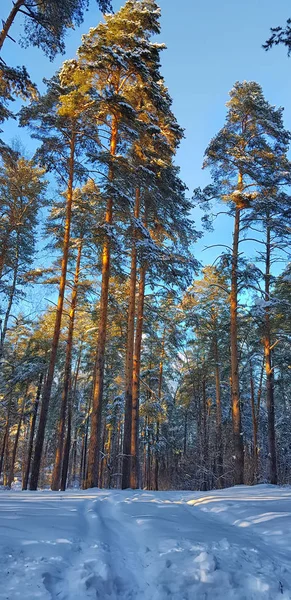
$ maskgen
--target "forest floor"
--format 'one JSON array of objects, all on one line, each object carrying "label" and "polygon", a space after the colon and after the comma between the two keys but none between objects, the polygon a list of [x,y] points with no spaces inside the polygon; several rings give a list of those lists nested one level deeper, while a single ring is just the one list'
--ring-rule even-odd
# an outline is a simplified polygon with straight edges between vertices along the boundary
[{"label": "forest floor", "polygon": [[59,493],[48,491],[32,492],[0,491],[0,598],[6,600],[85,600],[89,599],[112,600],[204,600],[208,599],[271,600],[291,599],[291,489],[261,485],[253,487],[240,486],[220,491],[203,492],[164,492],[96,490]]}]

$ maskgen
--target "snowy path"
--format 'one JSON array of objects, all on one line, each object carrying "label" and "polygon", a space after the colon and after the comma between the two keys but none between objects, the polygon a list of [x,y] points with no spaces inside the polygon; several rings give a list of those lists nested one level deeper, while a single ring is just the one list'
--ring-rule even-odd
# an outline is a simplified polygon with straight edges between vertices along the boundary
[{"label": "snowy path", "polygon": [[204,493],[190,492],[138,492],[100,491],[55,493],[51,492],[0,492],[0,600],[85,600],[89,599],[112,600],[204,600],[209,599],[268,600],[291,599],[291,489],[268,486],[242,487]]}]

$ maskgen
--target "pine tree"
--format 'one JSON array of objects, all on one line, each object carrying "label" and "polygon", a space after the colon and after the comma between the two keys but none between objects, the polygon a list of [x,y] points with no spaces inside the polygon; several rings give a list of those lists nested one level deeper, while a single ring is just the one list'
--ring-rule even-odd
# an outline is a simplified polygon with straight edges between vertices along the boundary
[{"label": "pine tree", "polygon": [[[91,487],[98,484],[100,442],[101,438],[101,416],[102,412],[107,319],[111,245],[110,240],[110,231],[112,227],[115,204],[119,205],[121,192],[117,187],[120,182],[117,170],[119,161],[115,159],[117,150],[131,141],[134,128],[138,128],[138,123],[135,122],[136,114],[131,102],[135,89],[138,93],[140,85],[144,90],[157,75],[159,45],[149,43],[150,35],[159,31],[158,19],[159,13],[153,1],[134,2],[130,0],[115,16],[105,16],[105,24],[100,25],[83,38],[83,43],[79,51],[81,65],[86,69],[101,102],[101,117],[108,141],[107,154],[103,152],[103,161],[108,164],[107,205],[105,216],[106,234],[103,247],[102,270],[102,282],[100,306],[100,319],[95,370],[90,442],[87,486]],[[130,428],[128,434],[130,444]],[[125,188],[123,192],[125,198]]]},{"label": "pine tree", "polygon": [[218,187],[217,193],[219,197],[229,202],[234,215],[234,227],[232,251],[231,274],[230,310],[231,318],[231,375],[234,448],[236,459],[235,479],[236,483],[243,483],[244,477],[244,462],[243,439],[241,424],[241,413],[239,379],[238,332],[238,278],[240,233],[242,216],[246,210],[250,208],[261,190],[270,187],[280,178],[286,160],[285,155],[290,136],[284,129],[282,121],[282,109],[277,110],[268,104],[259,85],[253,82],[236,83],[230,94],[230,98],[225,126],[211,142],[206,151],[205,165],[211,168],[214,180]]},{"label": "pine tree", "polygon": [[66,212],[63,233],[62,261],[58,300],[49,369],[43,391],[40,417],[31,476],[30,489],[37,489],[41,456],[43,447],[46,423],[57,355],[58,345],[61,327],[69,254],[74,184],[86,177],[86,170],[81,164],[81,156],[86,152],[93,139],[98,144],[98,132],[94,126],[96,110],[95,104],[88,96],[88,85],[80,73],[79,84],[70,84],[78,69],[76,62],[66,62],[59,75],[48,83],[48,92],[30,107],[22,110],[21,124],[29,124],[35,135],[42,143],[37,154],[40,160],[46,165],[48,169],[54,172],[62,186],[66,185]]},{"label": "pine tree", "polygon": [[[25,15],[24,28],[24,34],[21,39],[21,43],[25,46],[32,45],[42,49],[52,60],[58,52],[64,52],[65,48],[64,43],[64,39],[67,29],[75,25],[80,26],[83,20],[84,13],[88,7],[88,0],[75,0],[71,1],[65,0],[58,2],[58,0],[46,0],[40,4],[37,0],[16,0],[13,4],[10,12],[5,21],[2,19],[3,27],[0,36],[0,52],[6,39],[11,38],[10,31],[16,17],[20,14]],[[110,0],[97,0],[98,7],[104,12],[111,8]]]},{"label": "pine tree", "polygon": [[3,163],[0,169],[0,207],[1,213],[0,236],[1,241],[0,262],[0,276],[2,297],[7,299],[2,304],[3,319],[1,322],[0,359],[3,355],[5,339],[9,323],[9,319],[13,303],[18,295],[22,293],[21,288],[25,282],[25,275],[34,258],[36,241],[36,230],[38,223],[38,213],[44,203],[46,184],[44,177],[45,170],[39,167],[32,161],[19,156],[14,152],[3,157]]}]

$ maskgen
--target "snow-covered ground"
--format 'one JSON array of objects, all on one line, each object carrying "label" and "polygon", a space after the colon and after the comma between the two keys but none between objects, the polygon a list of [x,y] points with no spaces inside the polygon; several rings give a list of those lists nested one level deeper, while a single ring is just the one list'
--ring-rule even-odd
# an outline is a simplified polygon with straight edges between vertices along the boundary
[{"label": "snow-covered ground", "polygon": [[253,487],[242,486],[221,491],[202,492],[147,492],[92,490],[85,492],[69,491],[65,493],[0,491],[0,598],[6,600],[84,600],[88,599],[113,600],[203,600],[207,599],[272,600],[291,599],[291,489],[264,485]]}]

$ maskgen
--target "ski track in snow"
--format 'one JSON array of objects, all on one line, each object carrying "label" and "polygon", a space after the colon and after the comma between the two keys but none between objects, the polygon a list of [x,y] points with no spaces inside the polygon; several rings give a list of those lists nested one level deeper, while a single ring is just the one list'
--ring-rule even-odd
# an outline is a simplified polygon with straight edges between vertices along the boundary
[{"label": "ski track in snow", "polygon": [[240,486],[226,490],[207,492],[164,492],[91,490],[86,492],[70,491],[58,493],[48,491],[34,492],[0,492],[0,600],[7,600],[136,600],[291,600],[291,489],[264,485],[252,487]]}]

